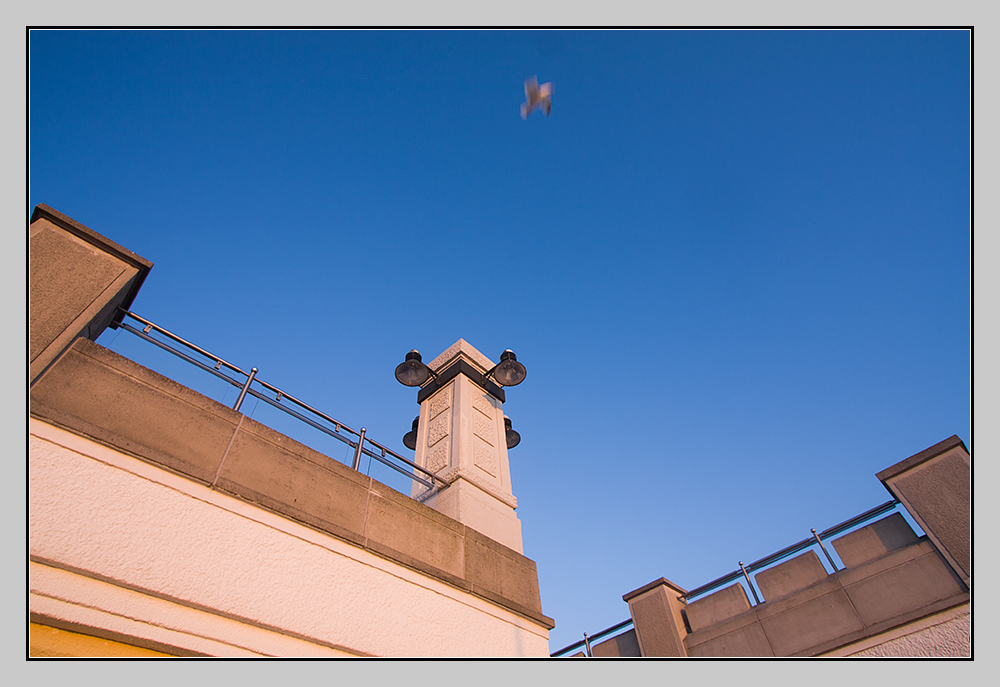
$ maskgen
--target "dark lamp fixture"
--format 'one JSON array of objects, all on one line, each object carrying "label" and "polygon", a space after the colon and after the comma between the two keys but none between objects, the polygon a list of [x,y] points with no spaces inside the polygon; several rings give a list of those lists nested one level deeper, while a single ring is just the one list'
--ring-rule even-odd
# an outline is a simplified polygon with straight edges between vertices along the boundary
[{"label": "dark lamp fixture", "polygon": [[510,419],[505,416],[504,418],[506,445],[507,449],[512,449],[518,445],[520,441],[520,436],[518,432],[512,429],[512,424]]},{"label": "dark lamp fixture", "polygon": [[418,425],[419,423],[419,414],[413,421],[411,431],[405,434],[402,439],[402,442],[404,446],[411,450],[415,450],[416,446]]},{"label": "dark lamp fixture", "polygon": [[488,377],[492,376],[496,382],[505,387],[518,385],[526,378],[526,369],[524,365],[518,362],[514,353],[509,348],[500,355],[500,362],[485,376]]},{"label": "dark lamp fixture", "polygon": [[421,357],[418,351],[414,349],[406,354],[404,362],[398,365],[395,369],[395,377],[402,385],[414,387],[423,385],[430,377],[433,374],[429,368],[421,362]]}]

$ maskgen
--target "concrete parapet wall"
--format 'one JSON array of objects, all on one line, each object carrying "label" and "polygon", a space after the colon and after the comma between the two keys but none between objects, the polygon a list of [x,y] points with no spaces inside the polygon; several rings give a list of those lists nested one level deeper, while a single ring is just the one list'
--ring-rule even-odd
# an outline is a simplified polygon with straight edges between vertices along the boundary
[{"label": "concrete parapet wall", "polygon": [[339,539],[497,605],[549,630],[555,623],[542,614],[535,563],[528,558],[346,466],[162,376],[85,339],[78,339],[60,360],[45,373],[31,391],[31,416],[110,446],[218,492],[229,495]]},{"label": "concrete parapet wall", "polygon": [[917,536],[900,513],[894,513],[865,527],[833,540],[832,544],[846,567],[854,567],[898,549],[917,542]]},{"label": "concrete parapet wall", "polygon": [[[897,513],[837,540],[853,566],[828,576],[814,553],[809,552],[756,575],[766,601],[751,608],[734,586],[688,604],[687,612],[692,632],[683,638],[687,656],[812,656],[875,636],[912,621],[968,602],[969,596],[967,588],[927,538],[917,538]],[[699,611],[699,603],[704,604],[709,613]]]},{"label": "concrete parapet wall", "polygon": [[750,609],[750,604],[742,585],[737,583],[687,604],[685,611],[692,632],[696,632],[710,626],[733,617]]},{"label": "concrete parapet wall", "polygon": [[768,601],[776,600],[794,592],[826,579],[828,574],[814,551],[808,551],[780,564],[762,571],[755,576],[756,582],[764,599]]},{"label": "concrete parapet wall", "polygon": [[592,645],[592,655],[595,657],[640,657],[641,655],[635,630],[633,629],[611,638],[598,644]]}]

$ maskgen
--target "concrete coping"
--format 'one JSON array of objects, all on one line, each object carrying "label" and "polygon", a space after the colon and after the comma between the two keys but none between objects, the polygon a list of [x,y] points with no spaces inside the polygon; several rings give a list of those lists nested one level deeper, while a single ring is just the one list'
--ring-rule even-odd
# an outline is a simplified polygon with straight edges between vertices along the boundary
[{"label": "concrete coping", "polygon": [[112,255],[138,268],[143,279],[153,265],[151,261],[131,251],[66,215],[44,204],[38,204],[34,209],[30,220],[32,224],[40,219],[45,219]]},{"label": "concrete coping", "polygon": [[623,600],[627,602],[652,590],[659,586],[665,586],[677,593],[679,597],[685,596],[687,591],[678,585],[670,581],[662,577],[622,596]]},{"label": "concrete coping", "polygon": [[[128,291],[118,307],[128,310],[141,288],[146,277],[153,266],[153,262],[120,245],[68,216],[44,204],[39,204],[34,208],[29,224],[34,224],[37,220],[44,219],[104,252],[117,258],[137,269],[137,275],[129,287]],[[118,321],[113,316],[112,321]]]},{"label": "concrete coping", "polygon": [[877,473],[876,476],[880,481],[884,482],[956,447],[960,446],[967,455],[968,450],[961,438],[956,435],[952,436],[920,452]]}]

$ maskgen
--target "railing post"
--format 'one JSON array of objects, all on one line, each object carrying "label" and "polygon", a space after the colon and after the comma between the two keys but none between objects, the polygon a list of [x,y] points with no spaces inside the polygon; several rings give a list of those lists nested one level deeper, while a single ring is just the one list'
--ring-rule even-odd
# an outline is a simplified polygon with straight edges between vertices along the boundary
[{"label": "railing post", "polygon": [[838,570],[837,566],[829,553],[825,548],[824,544],[820,538],[817,534],[816,529],[812,528],[811,531],[817,542],[820,546],[830,563],[833,569],[833,572],[837,572]]},{"label": "railing post", "polygon": [[360,431],[358,443],[355,452],[352,465],[352,468],[357,471],[359,468],[362,449],[366,431],[366,428],[362,427]]},{"label": "railing post", "polygon": [[752,581],[750,578],[746,569],[744,566],[743,562],[739,562],[739,565],[747,581],[756,603],[758,605],[761,603]]},{"label": "railing post", "polygon": [[248,377],[246,382],[242,388],[238,398],[234,406],[234,410],[239,411],[249,388],[258,371],[257,367],[253,367]]}]

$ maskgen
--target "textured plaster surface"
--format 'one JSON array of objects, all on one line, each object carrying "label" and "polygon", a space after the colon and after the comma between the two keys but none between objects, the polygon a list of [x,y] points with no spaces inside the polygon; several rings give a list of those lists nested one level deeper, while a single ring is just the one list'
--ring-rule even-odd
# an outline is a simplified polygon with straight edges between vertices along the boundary
[{"label": "textured plaster surface", "polygon": [[972,631],[971,615],[967,614],[930,627],[925,628],[849,655],[853,657],[968,657],[972,655],[971,643]]},{"label": "textured plaster surface", "polygon": [[[33,420],[30,444],[29,543],[32,560],[46,568],[61,568],[121,589],[236,622],[237,626],[218,630],[213,640],[248,651],[292,655],[289,649],[246,649],[242,626],[262,629],[338,651],[381,656],[547,656],[548,632],[524,618],[402,566],[91,441]],[[80,606],[111,616],[125,618],[113,592],[91,598],[76,584],[42,588],[31,604],[47,604],[47,614],[58,603]]]}]

